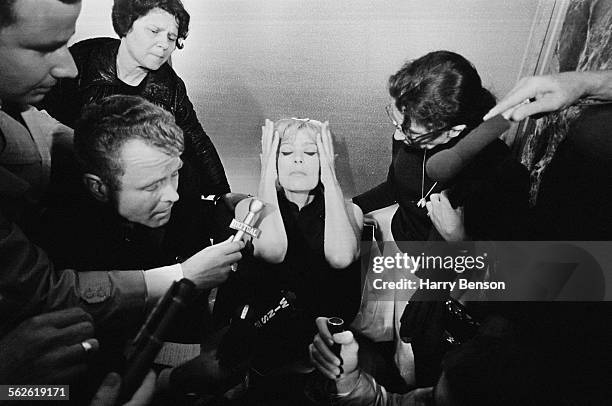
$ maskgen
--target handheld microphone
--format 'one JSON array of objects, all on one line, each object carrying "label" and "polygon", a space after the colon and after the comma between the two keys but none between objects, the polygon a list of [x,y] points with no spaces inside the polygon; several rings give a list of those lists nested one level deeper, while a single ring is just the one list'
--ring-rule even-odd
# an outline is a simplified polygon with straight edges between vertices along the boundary
[{"label": "handheld microphone", "polygon": [[482,123],[451,148],[439,152],[434,155],[427,161],[426,168],[427,174],[430,179],[439,182],[445,182],[450,180],[454,177],[484,148],[500,136],[510,127],[508,123],[501,115],[498,115]]},{"label": "handheld microphone", "polygon": [[[329,331],[332,336],[337,333],[345,331],[344,324],[344,319],[337,317],[332,317],[327,320],[327,326]],[[340,355],[341,349],[341,344],[335,343],[330,348],[335,355],[339,358],[342,364],[343,361]]]},{"label": "handheld microphone", "polygon": [[[265,206],[263,202],[257,199],[252,199],[249,205],[249,211],[245,218],[243,222],[240,222],[235,219],[233,219],[230,225],[230,228],[237,230],[236,234],[232,237],[232,242],[240,241],[245,236],[243,235],[248,234],[257,239],[261,231],[259,229],[252,227],[254,221],[255,215],[261,211]],[[237,270],[237,263],[231,265],[231,270],[236,273]]]},{"label": "handheld microphone", "polygon": [[127,367],[123,375],[119,398],[124,402],[128,400],[139,387],[161,348],[166,335],[173,321],[180,311],[184,309],[193,296],[196,288],[194,283],[187,279],[182,279],[177,282],[175,281],[165,294],[158,302],[132,342],[128,351]]},{"label": "handheld microphone", "polygon": [[238,309],[236,317],[232,318],[229,328],[217,351],[220,364],[227,368],[232,368],[248,360],[253,354],[259,338],[258,337],[260,331],[264,330],[269,323],[276,318],[288,317],[295,309],[296,295],[290,291],[282,291],[282,296],[276,304],[262,311],[247,304]]},{"label": "handheld microphone", "polygon": [[[249,211],[243,222],[241,223],[233,221],[230,227],[235,228],[239,231],[232,237],[232,242],[239,241],[243,238],[245,233],[253,234],[253,230],[252,226],[254,221],[255,215],[259,212],[264,208],[264,203],[257,199],[252,199],[249,205]],[[260,234],[258,232],[257,235],[253,235],[256,237]]]},{"label": "handheld microphone", "polygon": [[[326,377],[318,371],[315,371],[309,378],[304,389],[304,392],[307,398],[311,400],[315,404],[329,404],[335,397],[337,390],[335,381]],[[345,331],[344,320],[338,317],[332,317],[327,320],[327,326],[331,335]],[[340,360],[340,373],[343,374],[343,361],[340,355],[342,345],[334,342],[330,347],[330,349]]]}]

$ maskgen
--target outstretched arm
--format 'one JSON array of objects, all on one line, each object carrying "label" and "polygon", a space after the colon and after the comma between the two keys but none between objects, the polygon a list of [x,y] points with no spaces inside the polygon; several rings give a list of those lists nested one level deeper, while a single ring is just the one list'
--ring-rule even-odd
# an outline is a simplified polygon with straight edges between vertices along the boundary
[{"label": "outstretched arm", "polygon": [[324,251],[327,262],[334,268],[342,269],[347,267],[358,258],[362,228],[363,216],[360,208],[352,203],[345,201],[342,191],[335,175],[333,143],[327,122],[322,123],[321,134],[317,136],[317,145],[321,168],[321,181],[324,187],[325,214]]},{"label": "outstretched arm", "polygon": [[519,121],[529,116],[558,110],[569,106],[581,98],[589,98],[603,100],[612,100],[612,70],[605,71],[565,72],[553,75],[528,77],[522,78],[512,90],[491,110],[484,117],[484,121],[496,115],[502,114],[504,118],[514,121]]}]

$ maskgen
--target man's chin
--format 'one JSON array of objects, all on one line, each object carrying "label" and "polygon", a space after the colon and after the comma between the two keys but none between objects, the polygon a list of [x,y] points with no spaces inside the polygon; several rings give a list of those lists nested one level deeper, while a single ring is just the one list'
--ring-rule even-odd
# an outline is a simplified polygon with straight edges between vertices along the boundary
[{"label": "man's chin", "polygon": [[27,105],[35,105],[41,102],[44,98],[48,92],[35,92],[27,95],[22,98],[22,100],[19,100],[20,104]]},{"label": "man's chin", "polygon": [[168,215],[168,216],[159,221],[159,223],[158,227],[160,227],[166,225],[168,223],[170,219],[170,215]]},{"label": "man's chin", "polygon": [[157,215],[152,218],[149,227],[154,228],[162,227],[163,226],[167,224],[170,220],[171,216],[171,212],[169,212],[169,213],[161,215]]}]

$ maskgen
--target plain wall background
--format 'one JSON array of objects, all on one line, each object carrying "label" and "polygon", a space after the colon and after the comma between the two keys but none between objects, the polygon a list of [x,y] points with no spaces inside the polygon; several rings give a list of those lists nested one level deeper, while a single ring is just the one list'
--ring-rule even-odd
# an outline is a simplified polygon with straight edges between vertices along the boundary
[{"label": "plain wall background", "polygon": [[[189,96],[205,129],[217,147],[233,191],[256,193],[259,178],[260,128],[265,118],[300,117],[329,120],[335,139],[337,173],[347,198],[377,185],[385,179],[390,161],[392,126],[385,115],[384,106],[391,101],[386,88],[387,79],[406,61],[438,49],[445,49],[461,53],[476,66],[486,86],[498,97],[503,96],[514,84],[517,79],[538,5],[536,0],[430,0],[426,1],[318,0],[182,0],[191,15],[190,33],[184,49],[173,53],[173,67],[186,83]],[[98,36],[115,36],[110,19],[112,0],[84,0],[83,10],[78,22],[75,40]]]}]

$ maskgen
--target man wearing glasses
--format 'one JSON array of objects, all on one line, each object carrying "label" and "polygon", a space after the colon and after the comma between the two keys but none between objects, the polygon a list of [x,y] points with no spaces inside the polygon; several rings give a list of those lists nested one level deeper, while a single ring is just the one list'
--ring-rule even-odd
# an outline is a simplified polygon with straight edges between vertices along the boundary
[{"label": "man wearing glasses", "polygon": [[[394,102],[385,109],[394,128],[392,160],[386,181],[373,189],[353,198],[353,202],[360,206],[365,214],[397,203],[398,207],[390,222],[391,235],[397,246],[385,249],[396,249],[416,256],[422,252],[444,256],[457,254],[458,245],[435,244],[435,240],[452,242],[493,240],[526,240],[526,223],[528,208],[528,171],[511,156],[509,148],[499,139],[490,143],[450,180],[438,181],[427,176],[427,162],[433,156],[451,148],[482,123],[482,118],[495,104],[495,99],[482,85],[480,77],[472,64],[460,55],[446,51],[435,51],[408,63],[389,78],[389,92]],[[395,334],[397,346],[402,352],[396,357],[400,373],[409,386],[424,387],[434,385],[440,374],[440,365],[446,349],[441,335],[444,311],[440,309],[449,293],[445,288],[431,291],[417,289],[395,294],[394,326],[400,326],[399,319],[410,321],[401,327],[411,338],[409,344],[400,345],[399,334]],[[451,281],[456,275],[443,269],[418,269],[415,275],[422,280]],[[414,252],[415,245],[421,247],[423,251]],[[410,305],[403,308],[408,300]]]}]

